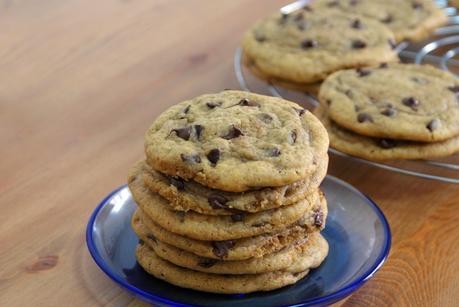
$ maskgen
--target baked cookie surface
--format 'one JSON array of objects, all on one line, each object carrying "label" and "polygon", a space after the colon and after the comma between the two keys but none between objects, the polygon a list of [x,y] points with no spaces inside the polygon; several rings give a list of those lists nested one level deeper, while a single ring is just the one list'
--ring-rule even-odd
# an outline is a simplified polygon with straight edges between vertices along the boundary
[{"label": "baked cookie surface", "polygon": [[402,64],[390,64],[378,67],[352,70],[346,70],[335,73],[325,80],[319,92],[319,99],[322,104],[328,105],[328,112],[331,119],[341,126],[359,134],[374,137],[400,139],[415,141],[431,142],[440,141],[459,135],[459,82],[455,77],[448,73],[428,65]]},{"label": "baked cookie surface", "polygon": [[320,105],[314,112],[323,122],[328,131],[332,147],[342,152],[355,156],[371,160],[417,159],[426,159],[450,156],[459,151],[459,136],[454,137],[444,141],[426,143],[422,142],[399,141],[391,139],[385,139],[362,136],[342,128],[332,122],[328,116],[326,107]]},{"label": "baked cookie surface", "polygon": [[398,57],[393,49],[395,45],[394,36],[390,30],[377,21],[360,16],[340,12],[336,10],[307,10],[303,9],[284,16],[279,13],[258,21],[244,36],[242,42],[243,51],[249,62],[263,75],[274,78],[295,83],[312,83],[322,80],[328,75],[338,70],[350,67],[362,67],[392,61]]},{"label": "baked cookie surface", "polygon": [[326,200],[322,193],[318,191],[291,205],[250,214],[243,214],[237,213],[230,216],[212,216],[200,214],[190,211],[186,212],[173,210],[168,201],[144,186],[141,164],[136,164],[128,176],[128,185],[133,197],[137,204],[155,223],[169,231],[198,240],[228,240],[254,236],[265,233],[282,229],[289,225],[293,224],[301,219],[308,223],[311,230],[317,228],[314,222],[315,211],[326,212]]},{"label": "baked cookie surface", "polygon": [[397,41],[409,40],[414,41],[425,39],[438,27],[447,23],[447,17],[441,9],[435,5],[435,1],[427,0],[333,0],[315,0],[311,6],[314,9],[334,8],[343,12],[358,14],[377,20],[388,27],[395,35]]},{"label": "baked cookie surface", "polygon": [[[300,221],[281,230],[252,237],[233,240],[219,241],[205,241],[192,239],[170,232],[156,224],[145,214],[139,209],[134,213],[132,220],[132,227],[138,236],[146,242],[159,240],[176,247],[202,257],[220,260],[245,260],[251,258],[259,258],[271,253],[278,251],[308,236],[310,230],[308,226],[309,222]],[[315,215],[311,218],[319,230],[325,226],[327,212],[317,211]]]},{"label": "baked cookie surface", "polygon": [[142,165],[146,170],[143,174],[145,185],[151,190],[169,201],[174,210],[185,211],[191,210],[200,213],[208,215],[232,215],[241,211],[246,212],[257,212],[293,204],[301,199],[317,190],[327,171],[328,159],[326,156],[318,162],[318,168],[310,177],[282,187],[263,188],[258,190],[247,191],[243,193],[234,193],[210,189],[194,181],[186,181],[178,177],[173,177],[164,175],[154,170],[146,164]]},{"label": "baked cookie surface", "polygon": [[157,256],[146,244],[137,246],[136,253],[136,258],[140,265],[149,273],[158,278],[180,287],[215,293],[247,293],[257,291],[267,291],[283,287],[294,283],[306,276],[310,270],[299,272],[292,272],[280,271],[258,274],[232,275],[221,275],[199,272],[177,266]]}]

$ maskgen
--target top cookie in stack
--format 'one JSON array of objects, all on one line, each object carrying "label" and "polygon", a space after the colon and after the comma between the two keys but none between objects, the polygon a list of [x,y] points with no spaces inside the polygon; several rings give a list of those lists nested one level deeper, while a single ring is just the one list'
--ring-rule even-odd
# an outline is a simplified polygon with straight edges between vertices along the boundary
[{"label": "top cookie in stack", "polygon": [[145,135],[146,162],[141,161],[132,168],[128,180],[130,189],[139,207],[132,220],[133,229],[142,241],[137,250],[137,259],[145,270],[157,277],[183,287],[218,293],[236,293],[275,289],[296,282],[307,274],[310,269],[318,266],[328,253],[328,244],[319,232],[324,227],[327,213],[326,201],[318,187],[325,176],[328,163],[328,137],[325,129],[316,117],[296,104],[285,100],[237,91],[225,91],[220,93],[200,96],[172,107],[159,116]]}]

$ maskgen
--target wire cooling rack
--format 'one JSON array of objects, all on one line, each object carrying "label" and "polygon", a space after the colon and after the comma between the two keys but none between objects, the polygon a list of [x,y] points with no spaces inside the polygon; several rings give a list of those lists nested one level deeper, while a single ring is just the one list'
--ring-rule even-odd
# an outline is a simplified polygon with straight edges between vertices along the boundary
[{"label": "wire cooling rack", "polygon": [[[432,36],[426,41],[415,43],[402,42],[395,48],[403,62],[413,62],[417,64],[428,63],[449,71],[459,77],[459,17],[457,9],[449,6],[446,0],[436,0],[437,5],[444,10],[449,17],[449,21],[447,25],[436,30]],[[377,162],[349,155],[330,147],[329,152],[355,161],[402,174],[428,179],[451,183],[459,184],[459,154],[454,155],[443,159]],[[261,81],[246,73],[242,63],[242,48],[237,48],[234,58],[234,68],[236,76],[241,88],[246,91],[265,92],[273,96],[281,97],[302,103],[308,109],[314,108],[318,103],[315,97],[307,93],[302,93],[285,89],[273,83]],[[281,12],[286,14],[296,11],[312,1],[310,0],[300,0],[280,8]]]}]

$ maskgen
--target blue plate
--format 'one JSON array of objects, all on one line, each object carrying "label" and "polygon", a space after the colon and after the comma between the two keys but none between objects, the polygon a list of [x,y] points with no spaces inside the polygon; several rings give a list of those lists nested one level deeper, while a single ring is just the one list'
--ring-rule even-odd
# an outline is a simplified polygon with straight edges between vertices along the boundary
[{"label": "blue plate", "polygon": [[136,205],[126,185],[110,193],[96,208],[88,223],[86,237],[89,250],[96,263],[114,281],[141,299],[158,305],[243,306],[320,305],[330,304],[344,298],[364,284],[383,264],[389,252],[391,241],[390,228],[383,214],[373,201],[350,185],[334,177],[327,176],[321,187],[327,197],[329,212],[326,227],[323,234],[330,244],[329,255],[321,266],[313,271],[305,278],[294,285],[268,292],[259,292],[243,295],[224,295],[201,292],[177,287],[150,276],[137,264],[134,253],[138,239],[130,227],[130,220]]}]

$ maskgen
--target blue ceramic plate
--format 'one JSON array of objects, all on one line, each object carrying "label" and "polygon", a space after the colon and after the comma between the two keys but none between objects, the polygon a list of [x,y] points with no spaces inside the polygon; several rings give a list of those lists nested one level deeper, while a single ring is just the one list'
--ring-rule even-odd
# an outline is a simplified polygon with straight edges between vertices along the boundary
[{"label": "blue ceramic plate", "polygon": [[268,292],[259,292],[243,295],[220,295],[180,288],[157,279],[147,274],[136,262],[134,252],[138,239],[130,227],[130,220],[136,205],[127,187],[123,186],[109,194],[96,208],[89,221],[87,228],[87,242],[90,253],[100,268],[117,283],[141,299],[159,305],[242,306],[322,305],[335,302],[345,297],[360,287],[382,266],[389,252],[391,241],[389,226],[383,214],[373,201],[350,185],[334,177],[327,176],[321,187],[327,197],[329,212],[326,228],[323,233],[330,246],[329,255],[321,266],[313,271],[305,278],[294,285]]}]

